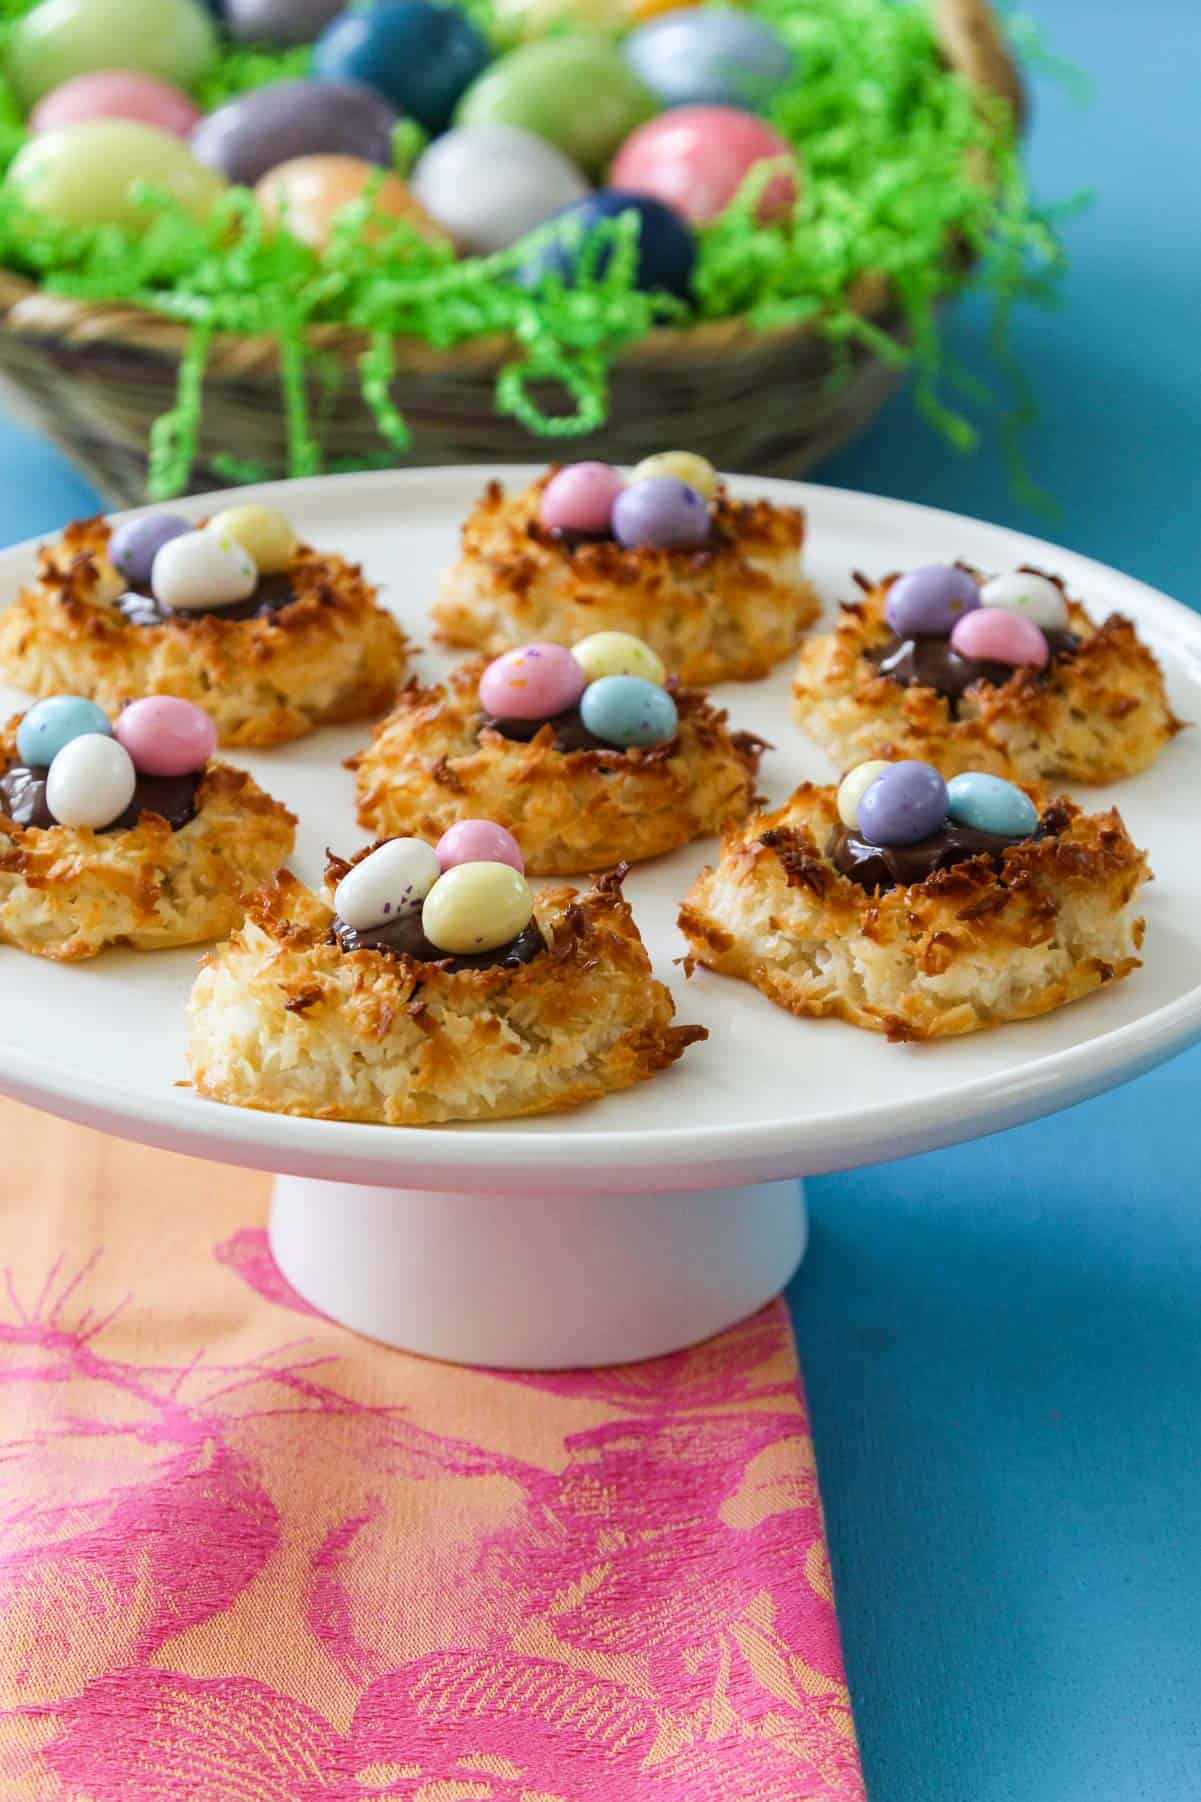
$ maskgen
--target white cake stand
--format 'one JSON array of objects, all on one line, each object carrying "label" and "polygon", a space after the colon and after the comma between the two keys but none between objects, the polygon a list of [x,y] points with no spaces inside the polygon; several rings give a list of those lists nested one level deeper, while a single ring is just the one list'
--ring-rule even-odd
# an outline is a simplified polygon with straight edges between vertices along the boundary
[{"label": "white cake stand", "polygon": [[[197,955],[115,953],[69,968],[0,948],[0,1087],[15,1097],[99,1129],[190,1154],[277,1172],[270,1238],[282,1271],[303,1295],[345,1325],[392,1344],[452,1360],[536,1368],[635,1360],[700,1340],[751,1311],[785,1285],[803,1255],[806,1227],[799,1176],[904,1155],[991,1132],[1072,1104],[1145,1070],[1201,1036],[1201,859],[1191,797],[1201,791],[1201,737],[1188,732],[1171,745],[1154,772],[1090,798],[1101,807],[1118,799],[1135,837],[1150,848],[1158,879],[1147,893],[1146,966],[1126,982],[1042,1020],[933,1046],[896,1046],[836,1022],[798,1022],[743,985],[702,972],[685,981],[675,917],[679,900],[713,846],[697,845],[634,873],[626,886],[659,975],[673,986],[680,1019],[705,1023],[712,1034],[674,1069],[639,1089],[570,1114],[523,1123],[408,1130],[279,1117],[211,1104],[186,1087],[183,1010]],[[1097,614],[1126,611],[1162,656],[1181,717],[1201,718],[1201,619],[1122,575],[1027,537],[930,510],[814,486],[747,480],[736,487],[807,507],[810,523],[809,571],[830,604],[851,593],[851,568],[876,572],[959,556],[992,571],[1030,562],[1062,572]],[[375,474],[277,485],[254,492],[284,509],[310,540],[359,557],[419,646],[424,678],[447,666],[431,649],[426,609],[485,471],[457,470]],[[343,759],[367,737],[359,728],[326,732],[279,752],[234,757],[302,817],[294,867],[315,882],[327,844],[345,853],[363,843]],[[788,717],[788,667],[769,681],[722,690],[733,721],[772,740],[761,784],[777,800],[801,779],[834,773]],[[32,569],[31,546],[0,554],[0,596],[5,604]],[[163,1195],[164,1249],[170,1248],[171,1196]],[[14,710],[28,699],[12,690],[0,696]]]}]

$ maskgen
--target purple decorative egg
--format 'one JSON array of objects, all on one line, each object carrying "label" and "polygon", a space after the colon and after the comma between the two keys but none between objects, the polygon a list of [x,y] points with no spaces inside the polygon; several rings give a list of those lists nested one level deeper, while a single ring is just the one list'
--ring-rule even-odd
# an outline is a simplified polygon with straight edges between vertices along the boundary
[{"label": "purple decorative egg", "polygon": [[127,522],[115,528],[110,539],[108,549],[109,560],[120,576],[133,587],[146,590],[150,582],[152,565],[158,550],[170,540],[193,530],[193,523],[181,516],[163,512],[151,514]]},{"label": "purple decorative egg", "polygon": [[486,712],[499,719],[546,720],[574,706],[585,688],[585,674],[566,648],[555,643],[534,643],[505,653],[488,665],[479,682],[479,700]]},{"label": "purple decorative egg", "polygon": [[592,534],[610,533],[614,505],[625,484],[621,473],[611,465],[596,460],[570,464],[556,472],[543,491],[539,508],[540,523],[547,529]]},{"label": "purple decorative egg", "polygon": [[1049,644],[1042,630],[1025,616],[1000,608],[980,608],[961,618],[951,632],[951,647],[963,658],[998,662],[1016,667],[1045,668],[1050,656]]},{"label": "purple decorative egg", "polygon": [[613,531],[620,543],[628,549],[646,546],[667,549],[697,549],[707,542],[710,532],[710,517],[707,503],[699,491],[677,477],[662,475],[631,483],[622,490],[613,508]]},{"label": "purple decorative egg", "polygon": [[443,872],[464,863],[483,862],[507,864],[520,874],[524,874],[524,861],[522,853],[513,835],[497,823],[481,819],[467,819],[456,822],[442,835],[436,847],[436,853]]},{"label": "purple decorative egg", "polygon": [[859,799],[858,810],[859,834],[869,843],[884,846],[910,845],[928,837],[945,824],[948,804],[947,786],[939,772],[929,764],[913,760],[904,760],[889,765],[870,785]]},{"label": "purple decorative egg", "polygon": [[273,82],[237,95],[201,121],[190,142],[194,157],[236,183],[253,187],[270,169],[299,157],[322,154],[351,155],[387,168],[392,168],[392,136],[399,116],[378,93],[356,81],[300,79]]},{"label": "purple decorative egg", "polygon": [[949,634],[958,620],[981,604],[977,584],[966,571],[950,565],[932,564],[915,569],[900,577],[889,587],[885,608],[887,622],[899,638]]}]

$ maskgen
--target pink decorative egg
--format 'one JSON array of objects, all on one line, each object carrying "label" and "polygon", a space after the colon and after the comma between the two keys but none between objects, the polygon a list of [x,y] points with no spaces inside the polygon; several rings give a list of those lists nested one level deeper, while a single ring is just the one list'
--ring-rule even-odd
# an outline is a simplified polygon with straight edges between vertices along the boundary
[{"label": "pink decorative egg", "polygon": [[799,170],[795,148],[759,118],[732,106],[699,105],[672,108],[637,128],[621,147],[607,177],[611,186],[652,196],[672,207],[695,225],[711,220],[731,203],[752,167],[766,158],[785,158],[787,163],[767,184],[758,202],[757,217],[764,223],[788,213],[799,193]]},{"label": "pink decorative egg", "polygon": [[1049,660],[1049,647],[1043,632],[1030,619],[1005,609],[980,607],[964,614],[955,623],[950,636],[951,647],[961,656],[977,660],[998,662],[1016,667],[1044,668]]},{"label": "pink decorative egg", "polygon": [[566,466],[558,471],[545,486],[540,503],[539,515],[542,525],[549,530],[589,533],[609,533],[613,505],[624,486],[624,479],[617,469],[600,461],[586,461]]},{"label": "pink decorative egg", "polygon": [[30,114],[29,129],[36,133],[99,119],[116,118],[136,121],[187,139],[202,115],[182,89],[149,75],[130,70],[108,69],[86,72],[62,83],[45,95]]},{"label": "pink decorative egg", "polygon": [[488,714],[501,719],[546,720],[572,707],[583,692],[586,679],[583,671],[565,647],[551,643],[534,643],[508,652],[494,660],[483,673],[479,686],[479,701]]},{"label": "pink decorative egg", "polygon": [[436,847],[436,854],[443,871],[464,863],[483,862],[502,863],[510,866],[520,874],[524,874],[524,859],[516,840],[508,831],[494,822],[481,819],[467,819],[455,823],[442,835]]},{"label": "pink decorative egg", "polygon": [[215,751],[217,740],[216,728],[209,714],[199,706],[182,698],[155,695],[136,700],[123,709],[115,721],[114,736],[128,753],[138,771],[149,776],[182,776],[201,769]]}]

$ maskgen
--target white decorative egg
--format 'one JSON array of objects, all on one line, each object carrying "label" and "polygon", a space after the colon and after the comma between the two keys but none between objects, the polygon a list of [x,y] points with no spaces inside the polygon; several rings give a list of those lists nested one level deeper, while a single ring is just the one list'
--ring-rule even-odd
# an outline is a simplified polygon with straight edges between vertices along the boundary
[{"label": "white decorative egg", "polygon": [[350,870],[338,884],[334,896],[335,912],[347,926],[360,930],[376,927],[417,911],[442,871],[435,848],[421,839],[406,837],[386,841]]},{"label": "white decorative egg", "polygon": [[259,571],[253,559],[243,546],[229,534],[209,529],[188,532],[165,542],[154,557],[150,581],[155,598],[166,608],[179,611],[218,611],[248,598],[257,586]]},{"label": "white decorative egg", "polygon": [[436,140],[423,153],[410,178],[410,187],[427,212],[464,252],[489,255],[506,248],[534,228],[588,193],[588,183],[579,169],[556,146],[522,127],[497,121],[459,126]]},{"label": "white decorative egg", "polygon": [[66,826],[99,829],[111,824],[129,807],[135,793],[136,775],[134,763],[125,748],[113,737],[92,732],[70,740],[54,757],[46,777],[46,802],[56,821]]},{"label": "white decorative egg", "polygon": [[1045,576],[1032,571],[1016,570],[993,578],[981,586],[980,593],[981,605],[985,608],[995,608],[1021,615],[1043,630],[1063,630],[1069,625],[1069,615],[1066,600],[1058,585]]}]

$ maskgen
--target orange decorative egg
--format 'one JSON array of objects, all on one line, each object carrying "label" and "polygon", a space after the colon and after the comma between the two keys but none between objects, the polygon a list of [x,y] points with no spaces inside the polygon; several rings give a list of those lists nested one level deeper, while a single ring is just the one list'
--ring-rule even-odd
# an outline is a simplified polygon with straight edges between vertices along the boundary
[{"label": "orange decorative egg", "polygon": [[370,200],[375,211],[390,218],[407,221],[426,238],[441,239],[443,235],[404,181],[392,173],[381,173],[378,165],[351,156],[327,154],[296,158],[272,168],[258,183],[254,192],[269,223],[285,225],[292,235],[319,250],[328,242],[336,217],[346,205],[359,199],[370,182],[379,180]]}]

